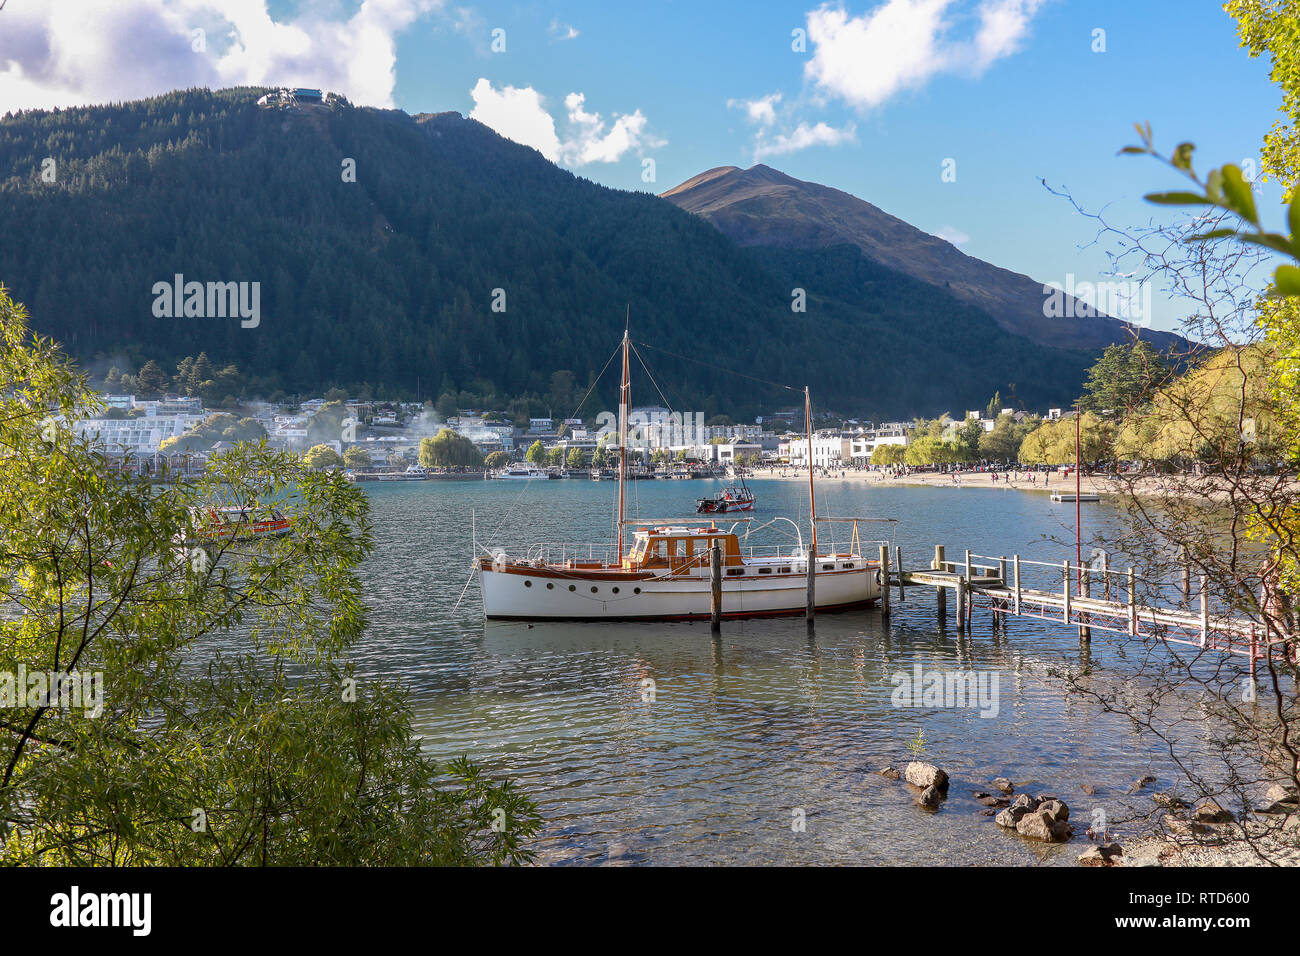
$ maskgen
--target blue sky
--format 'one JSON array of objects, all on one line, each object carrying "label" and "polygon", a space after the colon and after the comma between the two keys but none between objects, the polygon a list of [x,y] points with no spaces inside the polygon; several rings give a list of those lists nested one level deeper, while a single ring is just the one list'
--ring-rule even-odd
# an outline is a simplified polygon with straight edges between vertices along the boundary
[{"label": "blue sky", "polygon": [[[1150,121],[1162,146],[1193,140],[1202,166],[1254,160],[1280,100],[1263,63],[1239,49],[1234,23],[1214,0],[851,0],[819,6],[816,2],[458,3],[433,0],[117,0],[111,5],[78,0],[10,0],[0,26],[0,110],[138,96],[184,85],[299,84],[342,90],[359,103],[396,106],[410,112],[454,110],[481,118],[504,134],[536,146],[565,168],[609,186],[660,192],[710,167],[764,162],[794,176],[846,190],[925,230],[955,240],[964,252],[1045,281],[1105,278],[1106,260],[1089,244],[1096,229],[1038,182],[1043,177],[1119,223],[1141,223],[1160,211],[1141,202],[1142,193],[1174,184],[1174,176],[1150,160],[1115,156],[1118,148],[1133,141],[1132,122]],[[1279,222],[1276,191],[1264,186],[1263,204]],[[205,50],[192,51],[195,28],[204,29]],[[955,181],[943,182],[944,161],[955,160]],[[133,39],[125,51],[110,42],[115,32]],[[645,159],[654,160],[654,182],[642,181]],[[1157,326],[1172,327],[1173,315],[1158,309]],[[795,29],[805,31],[803,51],[792,49]]]}]

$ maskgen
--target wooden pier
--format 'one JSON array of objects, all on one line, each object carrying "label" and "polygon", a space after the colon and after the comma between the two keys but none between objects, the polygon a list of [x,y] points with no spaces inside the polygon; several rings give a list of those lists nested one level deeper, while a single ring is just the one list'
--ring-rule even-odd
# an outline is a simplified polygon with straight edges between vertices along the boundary
[{"label": "wooden pier", "polygon": [[[1010,616],[1037,619],[1077,628],[1081,642],[1090,640],[1093,629],[1138,638],[1151,637],[1204,650],[1249,656],[1253,675],[1256,661],[1277,654],[1275,645],[1287,645],[1287,636],[1268,630],[1256,622],[1212,611],[1206,580],[1201,577],[1197,608],[1156,607],[1139,602],[1136,570],[1114,571],[1102,559],[1101,566],[1074,567],[1068,560],[1059,564],[1022,560],[1019,555],[991,557],[964,552],[962,561],[947,561],[944,546],[937,546],[931,567],[909,570],[902,568],[901,553],[896,552],[893,571],[886,560],[882,560],[882,585],[898,588],[900,601],[907,587],[934,588],[941,618],[946,618],[946,595],[955,593],[957,630],[964,633],[969,629],[972,609],[976,602],[987,607],[1001,624]],[[1024,586],[1022,578],[1029,569],[1038,581],[1059,579],[1060,590]],[[1183,574],[1182,594],[1186,603],[1191,604],[1190,572]]]}]

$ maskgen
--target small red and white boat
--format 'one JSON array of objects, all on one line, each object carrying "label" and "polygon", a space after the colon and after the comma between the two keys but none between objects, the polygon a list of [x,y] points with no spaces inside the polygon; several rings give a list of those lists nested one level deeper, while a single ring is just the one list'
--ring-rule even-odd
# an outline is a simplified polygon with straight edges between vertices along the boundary
[{"label": "small red and white boat", "polygon": [[747,487],[742,476],[740,487],[727,487],[721,494],[711,497],[704,497],[697,499],[697,513],[704,514],[718,514],[736,512],[748,512],[754,510],[755,498],[753,492]]},{"label": "small red and white boat", "polygon": [[292,532],[292,520],[277,510],[272,510],[263,517],[254,517],[258,510],[251,506],[221,506],[191,509],[196,530],[193,538],[184,543],[189,544],[203,544],[227,541],[277,538]]}]

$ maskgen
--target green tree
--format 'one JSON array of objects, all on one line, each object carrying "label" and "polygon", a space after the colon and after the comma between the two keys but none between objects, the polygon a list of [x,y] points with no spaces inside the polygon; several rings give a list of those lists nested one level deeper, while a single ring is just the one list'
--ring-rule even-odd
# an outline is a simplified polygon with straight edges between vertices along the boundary
[{"label": "green tree", "polygon": [[461,466],[476,467],[483,464],[483,457],[477,446],[468,438],[449,428],[442,428],[435,437],[427,437],[421,440],[419,451],[419,463],[425,467],[452,467]]},{"label": "green tree", "polygon": [[894,466],[904,463],[906,455],[906,446],[899,444],[883,444],[876,446],[872,453],[870,463],[874,466]]},{"label": "green tree", "polygon": [[454,393],[446,392],[439,396],[436,406],[436,411],[440,418],[445,421],[453,417],[457,416],[459,411],[457,397]]},{"label": "green tree", "polygon": [[528,449],[525,456],[530,463],[540,466],[546,463],[546,451],[540,440],[536,440]]},{"label": "green tree", "polygon": [[150,360],[140,369],[136,379],[137,388],[146,397],[156,397],[162,395],[167,386],[167,379],[162,369],[156,361]]},{"label": "green tree", "polygon": [[303,463],[308,468],[316,471],[327,469],[340,468],[344,466],[344,459],[330,445],[318,444],[311,447],[302,457]]},{"label": "green tree", "polygon": [[1020,460],[1020,450],[1024,437],[1037,426],[1037,420],[1030,420],[1024,423],[1017,423],[1011,414],[997,416],[993,429],[980,435],[979,446],[981,456],[989,461],[1015,462]]},{"label": "green tree", "polygon": [[581,448],[575,447],[569,450],[566,460],[567,467],[573,469],[580,469],[586,466],[586,456]]},{"label": "green tree", "polygon": [[[1076,425],[1074,416],[1043,422],[1025,436],[1020,447],[1019,458],[1026,463],[1056,465],[1074,463],[1076,458]],[[1079,422],[1079,457],[1086,468],[1090,462],[1112,458],[1115,432],[1114,424],[1086,411]]]},{"label": "green tree", "polygon": [[1156,390],[1168,378],[1169,370],[1163,359],[1147,342],[1140,340],[1131,344],[1119,344],[1108,346],[1096,364],[1090,369],[1079,404],[1082,409],[1107,417],[1117,418],[1137,409],[1152,398]]},{"label": "green tree", "polygon": [[1000,395],[1000,391],[996,391],[986,407],[985,412],[985,417],[995,420],[999,417],[1002,407],[1002,401]]},{"label": "green tree", "polygon": [[484,464],[488,469],[495,470],[503,468],[507,466],[510,460],[509,454],[503,450],[499,450],[491,453],[486,457]]},{"label": "green tree", "polygon": [[[304,470],[297,456],[250,444],[212,459],[205,477],[163,489],[105,469],[93,444],[68,430],[47,426],[49,412],[96,407],[98,399],[50,341],[29,337],[21,309],[0,290],[0,646],[0,674],[43,674],[51,685],[87,691],[81,700],[34,695],[7,701],[0,715],[0,850],[9,864],[94,866],[507,864],[530,859],[527,843],[539,824],[535,808],[509,784],[490,781],[467,760],[439,766],[421,753],[405,691],[385,680],[357,679],[347,658],[367,623],[359,567],[374,546],[366,496],[337,475]],[[274,539],[228,542],[207,538],[207,506],[224,501],[254,502],[254,518],[279,510],[291,519],[294,534]]]},{"label": "green tree", "polygon": [[343,457],[343,461],[345,466],[351,469],[357,469],[369,467],[372,463],[372,458],[368,451],[359,447],[354,446],[345,450]]}]

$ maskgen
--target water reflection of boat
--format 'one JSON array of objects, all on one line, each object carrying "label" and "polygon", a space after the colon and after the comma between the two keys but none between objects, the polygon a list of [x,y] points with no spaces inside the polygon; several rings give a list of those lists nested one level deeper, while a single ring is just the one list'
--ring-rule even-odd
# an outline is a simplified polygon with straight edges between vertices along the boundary
[{"label": "water reflection of boat", "polygon": [[[514,558],[500,551],[475,558],[486,618],[611,620],[616,619],[685,619],[710,617],[712,594],[711,552],[716,548],[721,558],[721,614],[730,617],[803,613],[812,586],[815,607],[823,610],[865,605],[878,600],[881,592],[876,563],[861,556],[855,521],[850,546],[844,553],[821,554],[817,549],[817,518],[814,488],[810,477],[812,536],[806,548],[800,530],[797,546],[764,550],[743,546],[736,531],[715,526],[684,525],[669,520],[630,521],[625,518],[625,484],[630,478],[627,459],[627,423],[630,395],[629,372],[629,336],[625,329],[619,417],[619,478],[616,542],[612,551],[598,552],[596,546],[541,544]],[[811,406],[805,389],[806,418],[811,431]]]}]

